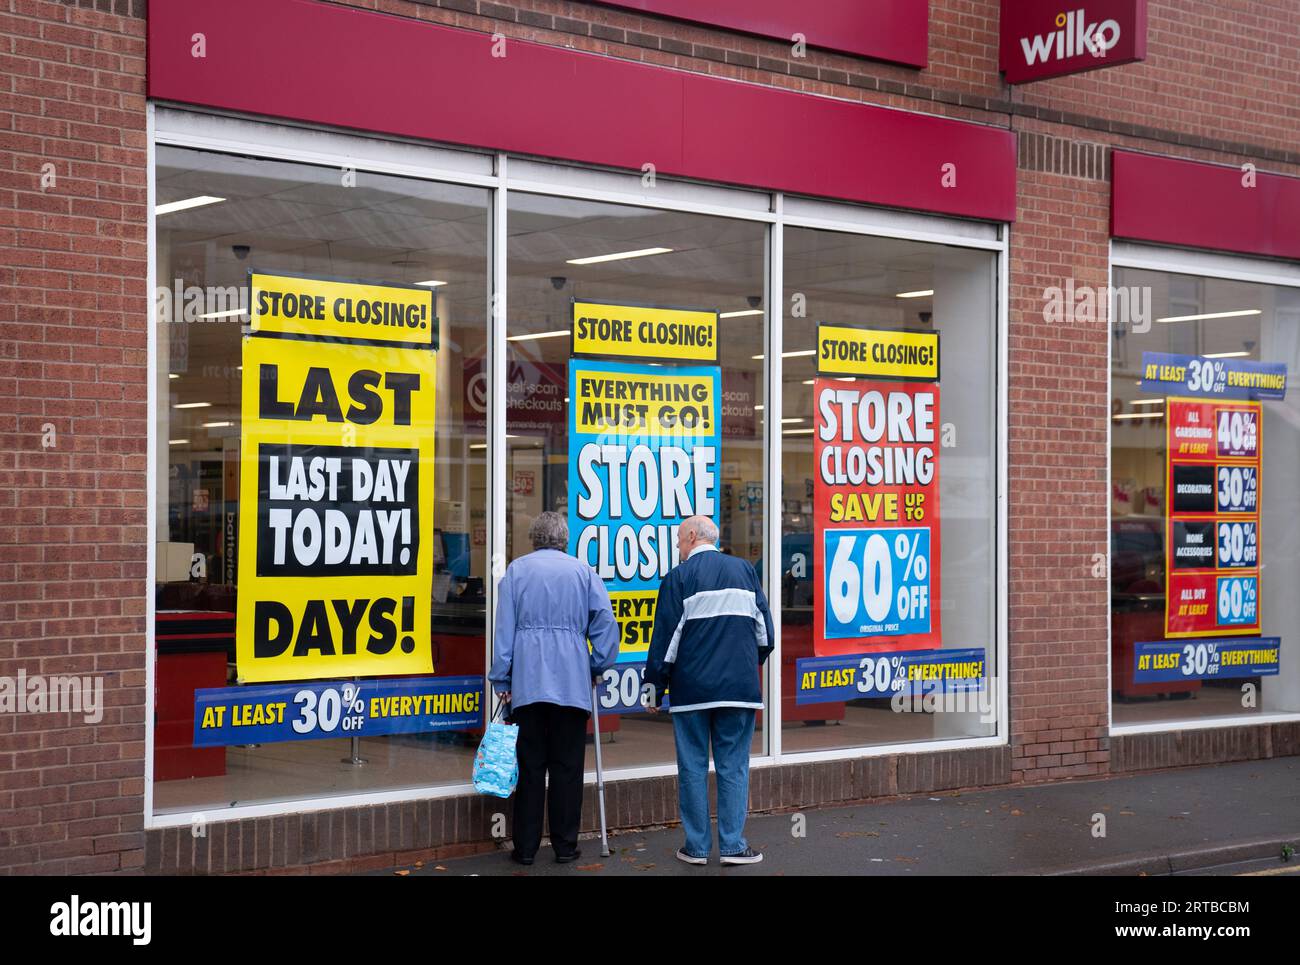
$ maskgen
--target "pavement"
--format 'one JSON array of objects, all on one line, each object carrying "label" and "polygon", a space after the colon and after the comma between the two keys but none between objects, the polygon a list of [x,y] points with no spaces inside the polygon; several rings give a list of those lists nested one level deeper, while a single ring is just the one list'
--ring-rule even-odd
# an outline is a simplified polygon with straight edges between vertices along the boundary
[{"label": "pavement", "polygon": [[[715,852],[707,866],[688,866],[673,857],[682,840],[675,825],[610,834],[611,856],[601,859],[599,838],[581,840],[582,857],[572,864],[558,865],[545,841],[534,866],[524,868],[510,861],[508,842],[498,851],[462,858],[400,866],[372,873],[390,875],[640,876],[645,875],[864,875],[887,876],[1061,874],[1161,875],[1180,874],[1291,874],[1300,867],[1300,756],[1168,770],[1109,778],[902,797],[863,805],[750,816],[745,833],[751,846],[766,856],[759,865],[722,868]],[[1298,853],[1286,863],[1279,857],[1286,844]]]}]

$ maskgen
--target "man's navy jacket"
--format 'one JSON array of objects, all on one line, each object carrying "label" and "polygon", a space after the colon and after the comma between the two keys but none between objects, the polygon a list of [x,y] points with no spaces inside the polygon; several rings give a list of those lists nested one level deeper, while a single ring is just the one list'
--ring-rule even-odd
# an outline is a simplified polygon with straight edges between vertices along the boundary
[{"label": "man's navy jacket", "polygon": [[654,687],[654,703],[661,703],[665,689],[670,688],[670,713],[720,707],[763,708],[759,667],[773,650],[773,626],[767,602],[752,564],[723,553],[706,543],[667,575],[659,588],[644,681]]}]

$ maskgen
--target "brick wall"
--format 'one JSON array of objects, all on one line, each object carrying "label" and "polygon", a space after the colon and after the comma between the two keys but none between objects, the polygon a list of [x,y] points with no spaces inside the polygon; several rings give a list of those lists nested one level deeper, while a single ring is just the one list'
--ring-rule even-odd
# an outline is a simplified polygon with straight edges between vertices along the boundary
[{"label": "brick wall", "polygon": [[[1074,158],[1069,141],[1047,137],[1025,139],[1018,176],[1017,222],[1011,236],[1009,366],[1010,708],[1014,779],[1050,779],[1103,773],[1107,762],[1109,571],[1102,561],[1108,553],[1107,427],[1109,416],[1108,332],[1105,315],[1050,325],[1043,320],[1043,291],[1073,278],[1076,287],[1108,285],[1108,187],[1089,150]],[[1034,167],[1036,155],[1044,157],[1040,170]]]},{"label": "brick wall", "polygon": [[[492,827],[511,814],[511,803],[475,794],[456,797],[210,824],[199,837],[190,826],[151,831],[147,836],[145,872],[162,874],[353,872],[424,860],[435,861],[493,848]],[[1010,755],[1005,747],[754,768],[751,772],[751,810],[758,812],[790,811],[905,795],[1006,784],[1010,776]],[[612,830],[676,823],[677,791],[674,777],[609,782],[606,787],[607,826]],[[582,832],[598,832],[599,814],[594,786],[584,791]],[[716,795],[714,776],[710,775],[710,798]]]},{"label": "brick wall", "polygon": [[144,83],[144,21],[82,7],[32,0],[2,0],[0,9],[0,329],[0,674],[95,674],[104,678],[104,720],[90,726],[75,714],[0,714],[0,871],[111,872],[143,866],[143,832],[146,393],[146,145]]},{"label": "brick wall", "polygon": [[1111,772],[1126,772],[1300,755],[1300,723],[1288,722],[1249,727],[1229,727],[1117,736],[1112,739]]},{"label": "brick wall", "polygon": [[[1012,232],[1010,328],[1011,746],[1006,752],[943,752],[755,771],[755,807],[773,809],[946,788],[1300,752],[1295,729],[1262,727],[1110,739],[1107,735],[1107,580],[1093,575],[1095,554],[1106,554],[1108,385],[1105,318],[1052,326],[1041,319],[1044,290],[1074,278],[1075,285],[1106,285],[1110,148],[1120,147],[1300,174],[1300,23],[1291,0],[1151,0],[1148,62],[1010,88],[997,75],[998,0],[933,0],[929,67],[922,72],[813,49],[798,59],[785,44],[568,0],[338,0],[358,7],[701,73],[1009,127],[1020,136],[1018,220]],[[0,672],[105,673],[109,708],[99,728],[60,717],[0,716],[0,871],[113,871],[146,866],[151,870],[216,871],[377,860],[412,851],[439,854],[486,840],[486,804],[469,797],[215,825],[207,839],[193,839],[187,829],[142,833],[146,409],[143,0],[0,0],[0,320],[0,437]],[[671,780],[611,784],[615,825],[671,818]],[[41,445],[47,423],[55,428],[55,445]],[[41,184],[44,164],[53,164],[54,184]],[[1086,375],[1061,377],[1083,359]]]}]

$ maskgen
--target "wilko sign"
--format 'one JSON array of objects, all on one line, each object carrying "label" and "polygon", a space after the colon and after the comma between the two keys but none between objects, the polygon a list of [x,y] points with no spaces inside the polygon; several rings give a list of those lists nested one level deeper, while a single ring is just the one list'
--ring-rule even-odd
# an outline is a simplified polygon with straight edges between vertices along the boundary
[{"label": "wilko sign", "polygon": [[1143,60],[1146,56],[1146,0],[1075,0],[1071,3],[1060,0],[1002,0],[1000,66],[1008,83],[1017,84]]}]

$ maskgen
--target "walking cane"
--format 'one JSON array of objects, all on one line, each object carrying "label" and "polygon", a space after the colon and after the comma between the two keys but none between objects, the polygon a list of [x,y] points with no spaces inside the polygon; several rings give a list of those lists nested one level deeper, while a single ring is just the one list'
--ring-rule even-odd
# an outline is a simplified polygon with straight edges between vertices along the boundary
[{"label": "walking cane", "polygon": [[599,725],[599,703],[596,685],[593,681],[592,694],[593,720],[593,730],[595,750],[597,785],[599,804],[601,835],[601,857],[608,857],[610,853],[607,837],[604,786]]}]

